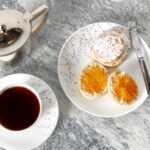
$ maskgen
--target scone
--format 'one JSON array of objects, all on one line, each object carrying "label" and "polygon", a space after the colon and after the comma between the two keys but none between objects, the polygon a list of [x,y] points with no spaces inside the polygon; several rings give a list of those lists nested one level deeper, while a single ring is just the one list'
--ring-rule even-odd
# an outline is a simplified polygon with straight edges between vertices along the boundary
[{"label": "scone", "polygon": [[127,37],[123,32],[119,31],[114,31],[112,32],[104,33],[100,35],[100,37],[93,42],[92,54],[93,54],[95,60],[99,62],[103,65],[113,67],[111,66],[116,66],[122,63],[126,56],[127,51],[130,47],[130,43],[128,38]]},{"label": "scone", "polygon": [[138,88],[136,84],[136,83],[132,77],[125,73],[120,71],[119,71],[112,73],[109,78],[108,81],[108,92],[112,97],[115,101],[121,104],[129,105],[135,102],[137,98],[138,94]]},{"label": "scone", "polygon": [[94,61],[89,64],[83,69],[79,79],[79,88],[80,92],[85,98],[90,99],[94,99],[102,95],[107,92],[107,85],[108,77],[108,73],[107,69],[98,62]]}]

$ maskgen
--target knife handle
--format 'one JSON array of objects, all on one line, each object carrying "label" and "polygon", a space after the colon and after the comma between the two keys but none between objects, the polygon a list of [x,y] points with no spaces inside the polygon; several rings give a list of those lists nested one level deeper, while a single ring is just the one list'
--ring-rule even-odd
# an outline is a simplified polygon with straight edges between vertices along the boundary
[{"label": "knife handle", "polygon": [[148,71],[143,57],[141,57],[140,59],[139,57],[139,62],[142,73],[144,80],[146,86],[147,94],[150,95],[150,79]]}]

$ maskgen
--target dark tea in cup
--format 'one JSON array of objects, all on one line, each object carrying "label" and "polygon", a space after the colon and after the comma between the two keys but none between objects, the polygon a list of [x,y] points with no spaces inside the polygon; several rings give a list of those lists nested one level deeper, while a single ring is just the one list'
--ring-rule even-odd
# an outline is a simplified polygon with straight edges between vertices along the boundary
[{"label": "dark tea in cup", "polygon": [[33,125],[39,116],[41,109],[41,102],[39,97],[31,87],[23,86],[12,86],[2,91],[0,95],[0,125],[1,125],[5,128],[10,130],[17,131],[23,130]]}]

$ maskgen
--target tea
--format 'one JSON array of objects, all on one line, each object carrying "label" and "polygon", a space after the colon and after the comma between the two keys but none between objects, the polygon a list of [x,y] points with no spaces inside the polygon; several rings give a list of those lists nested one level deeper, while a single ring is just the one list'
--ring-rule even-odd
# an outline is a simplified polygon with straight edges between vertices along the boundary
[{"label": "tea", "polygon": [[12,87],[8,89],[1,93],[0,98],[0,124],[6,128],[8,129],[18,131],[16,130],[21,130],[25,129],[29,127],[35,122],[39,115],[40,111],[40,105],[37,97],[33,92],[28,89],[24,87],[18,86],[19,87],[15,86],[17,87]]}]

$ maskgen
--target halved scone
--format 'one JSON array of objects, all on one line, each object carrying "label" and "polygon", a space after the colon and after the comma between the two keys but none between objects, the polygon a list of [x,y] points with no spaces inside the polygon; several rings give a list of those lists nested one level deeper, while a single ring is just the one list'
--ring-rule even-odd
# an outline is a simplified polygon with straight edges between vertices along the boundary
[{"label": "halved scone", "polygon": [[138,88],[136,83],[132,77],[125,73],[120,71],[115,71],[117,72],[112,73],[109,78],[108,81],[108,91],[111,96],[112,96],[115,101],[121,104],[129,105],[135,102],[137,98],[138,94]]},{"label": "halved scone", "polygon": [[95,62],[92,62],[85,67],[82,72],[79,79],[79,88],[80,92],[85,98],[90,99],[94,99],[102,95],[107,92],[108,73],[107,69],[98,62],[94,61]]},{"label": "halved scone", "polygon": [[100,35],[93,43],[92,54],[93,55],[95,60],[101,63],[102,65],[112,67],[112,66],[116,66],[122,63],[124,60],[126,56],[127,51],[130,47],[130,43],[128,37],[121,31],[113,31],[111,32],[105,32],[101,34]]}]

